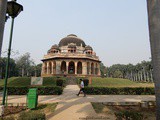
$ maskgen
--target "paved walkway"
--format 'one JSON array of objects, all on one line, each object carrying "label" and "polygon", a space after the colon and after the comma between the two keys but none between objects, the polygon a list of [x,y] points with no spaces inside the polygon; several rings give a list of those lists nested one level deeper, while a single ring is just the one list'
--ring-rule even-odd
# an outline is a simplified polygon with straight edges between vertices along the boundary
[{"label": "paved walkway", "polygon": [[[85,118],[88,116],[89,116],[96,119],[98,117],[93,108],[90,102],[132,102],[151,101],[155,101],[155,96],[153,95],[87,95],[87,97],[83,97],[83,95],[78,97],[75,95],[78,93],[79,89],[80,88],[76,85],[68,85],[64,90],[63,94],[59,96],[55,95],[43,96],[39,96],[38,100],[40,104],[41,103],[49,103],[58,102],[58,105],[55,112],[47,117],[50,120],[80,120]],[[26,96],[9,96],[8,99],[8,103],[25,103],[26,99]],[[0,97],[0,101],[2,101],[2,97]]]}]

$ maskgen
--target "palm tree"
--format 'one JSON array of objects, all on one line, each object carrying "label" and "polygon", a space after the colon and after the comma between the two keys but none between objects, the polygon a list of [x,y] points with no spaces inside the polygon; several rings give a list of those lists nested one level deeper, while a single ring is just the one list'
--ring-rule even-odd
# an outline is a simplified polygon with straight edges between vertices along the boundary
[{"label": "palm tree", "polygon": [[6,12],[7,0],[0,0],[0,58],[1,56],[2,44],[3,40],[4,26],[5,22]]},{"label": "palm tree", "polygon": [[147,0],[148,15],[149,23],[150,42],[151,48],[152,61],[153,67],[153,74],[155,86],[156,103],[156,119],[159,120],[160,120],[160,0]]}]

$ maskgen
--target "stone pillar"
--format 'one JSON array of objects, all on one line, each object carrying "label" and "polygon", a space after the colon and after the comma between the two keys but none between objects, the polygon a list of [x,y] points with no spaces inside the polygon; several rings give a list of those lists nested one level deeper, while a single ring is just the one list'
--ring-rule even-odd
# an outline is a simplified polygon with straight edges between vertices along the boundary
[{"label": "stone pillar", "polygon": [[61,74],[61,61],[56,61],[56,74]]},{"label": "stone pillar", "polygon": [[77,62],[75,62],[75,74],[77,74]]},{"label": "stone pillar", "polygon": [[98,75],[100,76],[101,75],[100,68],[100,62],[98,65]]},{"label": "stone pillar", "polygon": [[47,62],[47,74],[49,74],[49,62]]},{"label": "stone pillar", "polygon": [[54,74],[54,62],[52,60],[52,66],[51,70],[52,68],[52,73],[50,74]]},{"label": "stone pillar", "polygon": [[82,62],[82,66],[83,72],[82,74],[84,75],[87,75],[87,62]]},{"label": "stone pillar", "polygon": [[89,61],[89,75],[91,75],[91,63]]},{"label": "stone pillar", "polygon": [[66,61],[66,74],[68,74],[68,71],[69,63],[70,62]]},{"label": "stone pillar", "polygon": [[42,68],[41,75],[44,74],[45,74],[45,63],[43,61]]}]

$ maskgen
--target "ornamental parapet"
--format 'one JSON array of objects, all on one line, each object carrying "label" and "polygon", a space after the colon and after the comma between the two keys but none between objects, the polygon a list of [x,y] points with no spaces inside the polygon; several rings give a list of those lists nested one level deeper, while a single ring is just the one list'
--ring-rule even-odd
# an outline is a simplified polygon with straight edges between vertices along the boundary
[{"label": "ornamental parapet", "polygon": [[42,59],[56,58],[60,58],[58,57],[62,58],[66,57],[64,58],[86,58],[93,59],[99,61],[99,57],[95,55],[86,54],[82,54],[78,53],[79,54],[75,53],[55,53],[53,54],[51,53],[43,56],[45,57]]}]

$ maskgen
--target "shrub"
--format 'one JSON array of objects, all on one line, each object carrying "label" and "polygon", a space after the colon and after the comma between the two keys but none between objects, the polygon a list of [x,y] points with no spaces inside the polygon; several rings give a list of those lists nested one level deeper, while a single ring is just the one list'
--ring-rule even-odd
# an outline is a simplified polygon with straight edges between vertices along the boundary
[{"label": "shrub", "polygon": [[88,86],[89,82],[89,80],[87,79],[83,79],[84,85],[84,86]]},{"label": "shrub", "polygon": [[125,120],[123,119],[128,120],[143,120],[144,116],[143,118],[143,114],[137,112],[129,111],[124,111],[116,113],[115,114],[115,115],[117,119],[118,120]]},{"label": "shrub", "polygon": [[[38,88],[38,95],[58,95],[62,94],[63,90],[63,88],[58,86],[53,86],[55,87],[35,87]],[[32,87],[8,87],[7,90],[8,95],[26,95],[28,92],[29,88],[34,88]],[[1,86],[0,89],[3,89]]]},{"label": "shrub", "polygon": [[86,94],[97,95],[97,94],[100,95],[111,95],[109,94],[116,95],[153,95],[155,94],[154,89],[155,88],[145,88],[141,87],[137,88],[128,88],[130,87],[124,88],[116,88],[100,87],[86,87],[84,88],[86,93]]},{"label": "shrub", "polygon": [[60,79],[57,79],[56,81],[56,85],[59,86],[63,86],[64,80]]},{"label": "shrub", "polygon": [[44,77],[43,80],[43,85],[46,86],[56,86],[56,77]]},{"label": "shrub", "polygon": [[46,116],[43,112],[37,111],[27,111],[29,112],[24,112],[20,113],[18,120],[46,120]]}]

